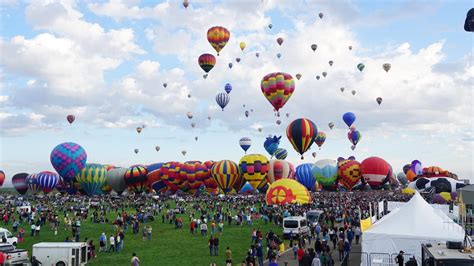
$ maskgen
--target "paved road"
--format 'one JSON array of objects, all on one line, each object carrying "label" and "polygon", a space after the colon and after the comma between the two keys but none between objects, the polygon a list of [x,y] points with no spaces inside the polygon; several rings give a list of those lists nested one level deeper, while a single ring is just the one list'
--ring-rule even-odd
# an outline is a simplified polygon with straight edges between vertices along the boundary
[{"label": "paved road", "polygon": [[[285,262],[288,262],[286,266],[298,266],[298,261],[294,259],[293,253],[291,249],[287,249],[280,257],[278,264],[282,266],[285,266]],[[360,255],[361,249],[361,244],[356,245],[354,241],[351,252],[355,252],[355,254],[351,254],[348,265],[353,266],[361,265],[360,264],[361,259]],[[341,264],[338,259],[338,251],[334,252],[332,249],[333,253],[332,255],[335,262],[335,266],[340,266]],[[307,248],[314,245],[314,240],[310,246],[307,241]],[[268,261],[265,261],[263,265],[268,266]]]}]

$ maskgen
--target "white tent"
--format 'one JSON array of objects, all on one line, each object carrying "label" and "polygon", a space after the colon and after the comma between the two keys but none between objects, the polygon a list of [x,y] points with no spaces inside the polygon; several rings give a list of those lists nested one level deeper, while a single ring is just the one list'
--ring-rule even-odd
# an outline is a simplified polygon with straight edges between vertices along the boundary
[{"label": "white tent", "polygon": [[[461,226],[455,223],[443,213],[438,212],[419,195],[419,193],[415,193],[411,200],[401,207],[393,211],[374,224],[371,228],[364,232],[362,236],[362,252],[367,254],[367,259],[371,261],[375,257],[370,254],[388,254],[388,260],[384,258],[384,263],[394,263],[393,259],[401,249],[407,254],[415,255],[418,261],[421,262],[421,243],[436,243],[448,241],[463,241],[465,234]],[[365,265],[364,260],[361,265]]]}]

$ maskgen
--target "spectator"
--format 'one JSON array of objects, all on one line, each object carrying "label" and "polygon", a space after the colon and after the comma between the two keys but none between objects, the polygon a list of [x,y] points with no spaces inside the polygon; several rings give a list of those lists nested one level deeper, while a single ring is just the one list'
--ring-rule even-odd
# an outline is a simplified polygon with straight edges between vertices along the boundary
[{"label": "spectator", "polygon": [[133,252],[131,262],[131,266],[138,266],[140,265],[140,261],[135,252],[134,254]]}]

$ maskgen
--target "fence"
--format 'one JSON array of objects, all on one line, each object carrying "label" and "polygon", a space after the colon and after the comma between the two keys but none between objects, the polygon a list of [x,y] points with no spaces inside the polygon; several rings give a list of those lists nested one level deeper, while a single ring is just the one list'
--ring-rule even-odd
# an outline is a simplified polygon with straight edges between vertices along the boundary
[{"label": "fence", "polygon": [[[349,256],[345,257],[341,265],[358,266],[394,266],[399,265],[395,262],[395,258],[399,255],[396,253],[391,254],[387,253],[377,253],[355,252],[350,252]],[[405,262],[414,255],[410,254],[404,254],[403,256]],[[360,258],[360,261],[356,260],[356,258]]]}]

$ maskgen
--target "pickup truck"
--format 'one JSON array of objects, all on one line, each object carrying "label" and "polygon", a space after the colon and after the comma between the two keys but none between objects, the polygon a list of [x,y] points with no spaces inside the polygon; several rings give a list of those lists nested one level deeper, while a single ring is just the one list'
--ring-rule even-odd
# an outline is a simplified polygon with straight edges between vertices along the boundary
[{"label": "pickup truck", "polygon": [[0,243],[0,252],[5,254],[5,259],[4,264],[5,266],[10,265],[29,265],[29,262],[28,251],[24,249],[16,249],[13,245],[6,243]]}]

